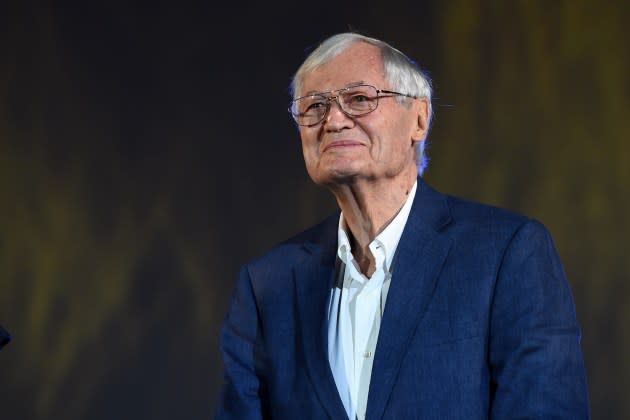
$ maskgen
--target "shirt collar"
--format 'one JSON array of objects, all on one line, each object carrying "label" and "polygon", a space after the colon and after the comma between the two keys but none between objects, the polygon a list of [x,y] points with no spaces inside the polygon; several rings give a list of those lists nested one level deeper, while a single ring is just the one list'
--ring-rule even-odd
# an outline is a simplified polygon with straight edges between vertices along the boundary
[{"label": "shirt collar", "polygon": [[[416,180],[403,206],[395,217],[369,245],[373,253],[376,247],[382,247],[384,251],[386,269],[390,269],[392,261],[405,226],[415,197],[417,186],[417,180]],[[351,248],[348,235],[346,231],[347,228],[342,211],[339,218],[338,233],[338,250],[337,255],[346,265],[354,259],[351,252]]]}]

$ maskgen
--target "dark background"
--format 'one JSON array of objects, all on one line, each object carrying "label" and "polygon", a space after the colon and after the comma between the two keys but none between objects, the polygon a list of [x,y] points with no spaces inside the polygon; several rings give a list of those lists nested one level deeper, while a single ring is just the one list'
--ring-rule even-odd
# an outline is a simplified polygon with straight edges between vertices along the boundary
[{"label": "dark background", "polygon": [[436,100],[427,181],[441,191],[512,209],[539,219],[551,230],[572,285],[582,328],[593,415],[597,419],[630,418],[630,362],[629,250],[630,220],[630,54],[628,49],[630,10],[627,1],[509,1],[455,0],[447,2],[292,2],[285,5],[195,2],[102,2],[12,1],[0,8],[0,322],[15,338],[0,354],[0,418],[5,419],[136,419],[211,418],[222,378],[218,335],[239,266],[287,237],[322,219],[336,207],[329,193],[312,185],[305,172],[297,132],[286,110],[290,78],[308,52],[324,38],[339,31],[356,30],[392,43],[428,69],[435,82]]}]

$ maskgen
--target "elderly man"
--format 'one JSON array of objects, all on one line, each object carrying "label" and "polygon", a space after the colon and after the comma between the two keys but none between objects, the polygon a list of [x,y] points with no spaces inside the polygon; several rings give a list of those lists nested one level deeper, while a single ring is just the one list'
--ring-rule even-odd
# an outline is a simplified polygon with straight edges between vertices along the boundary
[{"label": "elderly man", "polygon": [[570,289],[549,233],[539,222],[498,209],[443,195],[430,188],[420,176],[425,164],[423,148],[432,117],[430,81],[406,56],[382,41],[351,33],[333,35],[312,52],[294,76],[291,112],[299,128],[307,171],[315,183],[328,187],[342,211],[243,267],[222,333],[225,380],[217,414],[217,419],[573,419],[589,418],[587,388],[580,344],[580,334]]}]

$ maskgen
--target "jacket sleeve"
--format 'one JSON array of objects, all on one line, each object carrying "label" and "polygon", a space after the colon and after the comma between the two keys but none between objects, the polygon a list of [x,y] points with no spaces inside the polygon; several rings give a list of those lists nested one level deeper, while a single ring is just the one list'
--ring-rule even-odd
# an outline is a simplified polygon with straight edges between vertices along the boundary
[{"label": "jacket sleeve", "polygon": [[224,368],[224,384],[220,395],[215,420],[237,420],[262,419],[261,382],[256,370],[257,352],[257,344],[260,340],[260,324],[255,300],[247,267],[243,267],[240,272],[239,277],[230,306],[227,317],[223,325],[221,333],[221,346]]},{"label": "jacket sleeve", "polygon": [[492,377],[491,419],[589,419],[589,411],[586,375],[580,344],[580,330],[576,318],[574,303],[568,282],[550,235],[543,225],[535,221],[528,221],[519,228],[506,247],[498,273],[492,305],[489,345],[489,354]]}]

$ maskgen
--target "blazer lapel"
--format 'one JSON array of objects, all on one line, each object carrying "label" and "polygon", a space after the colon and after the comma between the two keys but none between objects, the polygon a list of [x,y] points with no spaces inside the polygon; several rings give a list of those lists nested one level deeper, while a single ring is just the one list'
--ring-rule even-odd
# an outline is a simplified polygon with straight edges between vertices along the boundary
[{"label": "blazer lapel", "polygon": [[296,267],[294,272],[299,316],[307,369],[317,395],[331,419],[337,419],[347,418],[346,412],[337,390],[328,361],[327,324],[326,319],[329,298],[335,275],[336,245],[336,224],[332,223],[333,227],[328,228],[333,232],[324,232],[326,239],[320,244],[306,243],[305,248],[310,254]]},{"label": "blazer lapel", "polygon": [[438,233],[440,229],[450,222],[451,218],[445,196],[438,193],[428,187],[422,180],[418,178],[418,186],[412,209],[399,244],[398,256],[394,264],[392,278],[379,335],[371,377],[367,411],[367,419],[380,419],[383,414],[410,341],[427,308],[436,287],[439,273],[448,253],[451,242],[445,235]]}]

